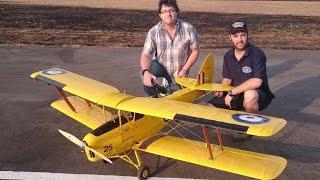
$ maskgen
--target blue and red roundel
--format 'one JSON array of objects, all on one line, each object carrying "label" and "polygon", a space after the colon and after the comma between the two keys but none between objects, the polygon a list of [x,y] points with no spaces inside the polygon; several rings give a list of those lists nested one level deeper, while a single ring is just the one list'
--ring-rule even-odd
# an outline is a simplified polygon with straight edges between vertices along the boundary
[{"label": "blue and red roundel", "polygon": [[62,69],[59,69],[55,68],[53,69],[47,69],[42,71],[42,73],[48,75],[53,75],[64,74],[68,71],[66,71]]},{"label": "blue and red roundel", "polygon": [[249,114],[233,114],[232,117],[234,119],[237,121],[250,124],[261,124],[265,123],[269,121],[269,118],[257,115]]}]

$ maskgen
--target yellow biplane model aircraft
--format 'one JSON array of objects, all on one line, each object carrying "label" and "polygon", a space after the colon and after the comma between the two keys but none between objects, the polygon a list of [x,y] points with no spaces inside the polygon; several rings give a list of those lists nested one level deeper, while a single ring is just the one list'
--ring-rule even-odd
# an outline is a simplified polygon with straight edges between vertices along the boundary
[{"label": "yellow biplane model aircraft", "polygon": [[[31,77],[56,87],[62,98],[52,103],[52,107],[93,130],[85,136],[82,141],[69,133],[59,130],[62,135],[85,150],[88,160],[93,162],[102,161],[112,163],[112,159],[119,158],[134,166],[138,171],[137,175],[139,179],[146,179],[149,175],[149,168],[143,164],[139,152],[145,152],[195,164],[228,172],[260,179],[273,179],[280,175],[286,166],[287,162],[284,158],[275,156],[252,152],[223,146],[220,129],[226,129],[257,136],[272,136],[286,125],[286,121],[280,118],[251,114],[245,112],[223,109],[192,103],[209,91],[229,91],[232,87],[219,84],[211,83],[213,74],[213,57],[210,53],[205,59],[196,78],[179,78],[175,81],[185,87],[173,93],[161,98],[137,97],[121,93],[116,88],[65,70],[56,68],[48,69],[33,73]],[[203,138],[198,136],[201,141],[185,138],[179,133],[181,137],[171,135],[179,128],[189,124],[202,126]],[[212,143],[208,133],[209,127],[214,127],[218,141],[217,146]],[[169,131],[163,131],[164,127],[169,127]],[[73,94],[67,97],[65,92]]]}]

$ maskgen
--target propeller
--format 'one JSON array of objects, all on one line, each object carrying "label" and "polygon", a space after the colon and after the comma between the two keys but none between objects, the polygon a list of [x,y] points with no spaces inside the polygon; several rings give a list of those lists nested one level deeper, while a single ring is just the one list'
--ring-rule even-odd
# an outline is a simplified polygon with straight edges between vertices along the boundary
[{"label": "propeller", "polygon": [[59,129],[59,132],[65,137],[69,140],[83,149],[87,148],[100,158],[112,164],[113,164],[112,161],[101,153],[94,149],[89,147],[82,141],[78,139],[78,138],[71,134]]}]

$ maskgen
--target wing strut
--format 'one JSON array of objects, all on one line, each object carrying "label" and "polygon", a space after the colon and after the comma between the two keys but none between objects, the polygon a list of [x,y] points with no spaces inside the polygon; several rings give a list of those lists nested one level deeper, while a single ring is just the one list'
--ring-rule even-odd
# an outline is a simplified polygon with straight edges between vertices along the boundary
[{"label": "wing strut", "polygon": [[76,112],[75,108],[74,108],[70,102],[65,95],[62,89],[57,87],[57,89],[59,93],[62,97],[64,100],[68,105],[73,112]]},{"label": "wing strut", "polygon": [[206,126],[202,126],[204,136],[206,141],[206,145],[208,149],[210,157],[209,159],[213,160],[213,149],[211,149],[211,145],[208,133],[208,127]]},{"label": "wing strut", "polygon": [[91,107],[91,105],[90,100],[89,102],[86,98],[85,100],[86,102],[89,107]]},{"label": "wing strut", "polygon": [[[210,155],[209,159],[213,160],[214,159],[213,155],[214,149],[211,148],[211,144],[209,135],[208,131],[208,127],[206,126],[202,126],[203,134],[205,138],[207,148],[208,148],[209,155]],[[219,145],[220,146],[220,150],[222,151],[224,150],[223,148],[223,144],[221,135],[220,128],[215,128],[218,139]]]},{"label": "wing strut", "polygon": [[[205,138],[206,141],[206,145],[208,149],[210,157],[209,159],[213,160],[213,150],[215,150],[211,148],[211,144],[208,133],[208,127],[206,126],[202,126],[203,134]],[[199,85],[204,83],[204,73],[200,73],[202,74],[198,74],[197,77],[196,85]]]},{"label": "wing strut", "polygon": [[216,134],[217,134],[220,147],[220,148],[223,152],[223,144],[220,131],[220,128],[215,128],[216,130]]}]

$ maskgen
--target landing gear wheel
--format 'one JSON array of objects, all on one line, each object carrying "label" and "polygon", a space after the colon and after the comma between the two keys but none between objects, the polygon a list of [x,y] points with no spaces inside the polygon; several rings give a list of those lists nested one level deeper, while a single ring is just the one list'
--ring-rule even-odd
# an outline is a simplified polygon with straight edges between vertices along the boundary
[{"label": "landing gear wheel", "polygon": [[138,179],[143,180],[148,178],[150,171],[148,166],[143,165],[139,167],[137,175]]}]

